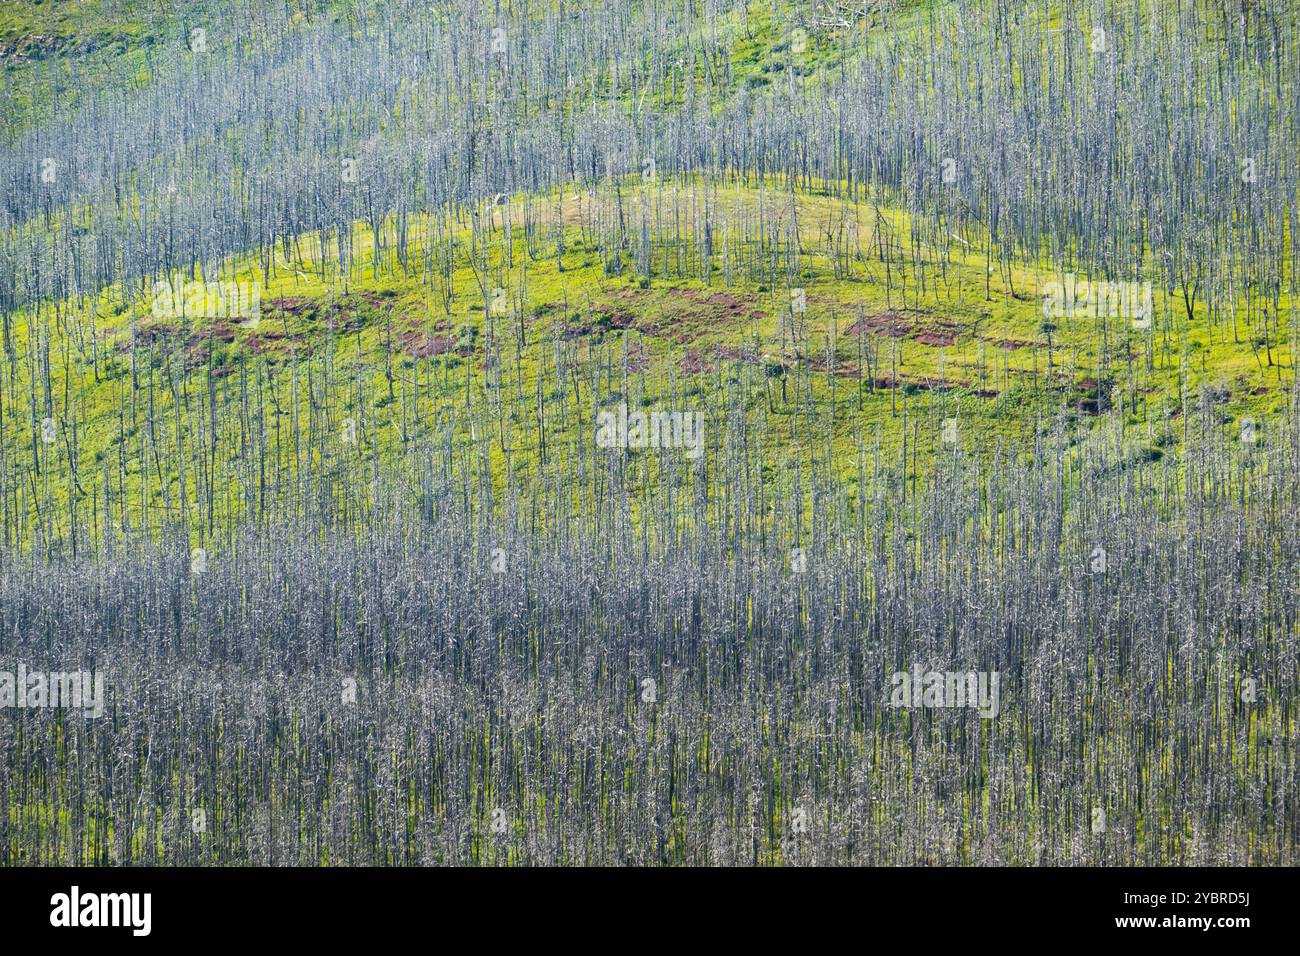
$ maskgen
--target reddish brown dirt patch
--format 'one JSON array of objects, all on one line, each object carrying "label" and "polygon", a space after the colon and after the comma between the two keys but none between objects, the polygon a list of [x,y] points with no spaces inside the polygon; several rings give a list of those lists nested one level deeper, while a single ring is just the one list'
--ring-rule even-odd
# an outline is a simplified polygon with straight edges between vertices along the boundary
[{"label": "reddish brown dirt patch", "polygon": [[627,370],[630,372],[640,372],[648,369],[648,358],[643,349],[639,343],[633,343],[628,347],[627,354]]},{"label": "reddish brown dirt patch", "polygon": [[364,325],[364,320],[352,309],[334,306],[329,308],[325,315],[325,321],[329,330],[337,332],[356,332]]},{"label": "reddish brown dirt patch", "polygon": [[956,336],[952,333],[935,330],[927,330],[920,333],[916,336],[916,341],[922,344],[935,347],[950,347],[954,345],[956,341]]},{"label": "reddish brown dirt patch", "polygon": [[421,359],[443,354],[452,350],[456,344],[456,340],[452,335],[438,334],[430,334],[417,330],[403,332],[400,338],[404,352],[413,358]]},{"label": "reddish brown dirt patch", "polygon": [[746,303],[734,296],[723,292],[704,293],[703,290],[695,290],[696,294],[688,297],[702,305],[706,305],[721,309],[731,313],[741,313],[747,308]]},{"label": "reddish brown dirt patch", "polygon": [[[142,348],[149,347],[155,343],[179,336],[179,329],[175,324],[163,322],[156,322],[148,325],[137,325],[134,336],[134,346]],[[131,332],[128,328],[116,345],[119,352],[129,352],[133,344]]]},{"label": "reddish brown dirt patch", "polygon": [[294,333],[290,334],[275,328],[262,325],[257,332],[251,332],[245,339],[243,344],[253,355],[265,355],[269,361],[309,354],[311,350],[304,335]]},{"label": "reddish brown dirt patch", "polygon": [[272,350],[272,345],[267,340],[255,333],[251,333],[245,340],[245,347],[254,355],[262,355]]},{"label": "reddish brown dirt patch", "polygon": [[685,374],[697,374],[713,372],[714,366],[704,354],[697,350],[690,350],[680,361],[680,369]]},{"label": "reddish brown dirt patch", "polygon": [[720,345],[715,347],[715,356],[722,359],[741,362],[746,364],[755,365],[761,364],[762,359],[754,348],[749,346],[741,347]]},{"label": "reddish brown dirt patch", "polygon": [[1108,384],[1099,384],[1097,380],[1090,378],[1083,378],[1074,386],[1079,396],[1073,399],[1072,404],[1078,411],[1090,415],[1099,415],[1109,410],[1112,406]]},{"label": "reddish brown dirt patch", "polygon": [[1022,348],[1031,347],[1037,344],[1031,341],[1005,338],[1003,339],[983,339],[988,343],[1007,350],[1017,350]]},{"label": "reddish brown dirt patch", "polygon": [[850,336],[871,335],[883,335],[896,338],[907,335],[913,329],[913,323],[897,312],[887,311],[874,316],[864,316],[856,322],[845,333]]},{"label": "reddish brown dirt patch", "polygon": [[829,371],[839,377],[861,378],[862,373],[860,367],[855,364],[835,361],[834,363],[823,353],[819,353],[812,356],[808,361],[809,367],[816,371],[825,373]]},{"label": "reddish brown dirt patch", "polygon": [[[756,297],[741,293],[732,293],[702,289],[666,288],[657,290],[622,289],[611,293],[611,297],[619,302],[621,306],[597,305],[598,309],[617,315],[620,309],[631,309],[632,317],[628,326],[647,335],[671,339],[679,345],[688,345],[706,332],[738,327],[746,321],[763,315],[755,309]],[[616,322],[613,327],[625,327]]]},{"label": "reddish brown dirt patch", "polygon": [[205,328],[194,331],[187,339],[187,347],[191,349],[202,347],[210,339],[214,339],[223,343],[233,342],[236,336],[234,327],[227,322],[218,321]]},{"label": "reddish brown dirt patch", "polygon": [[957,338],[964,330],[962,326],[949,322],[939,322],[919,329],[916,339],[919,343],[937,347],[950,347],[955,345]]},{"label": "reddish brown dirt patch", "polygon": [[659,330],[656,326],[637,322],[635,316],[630,311],[613,306],[607,303],[601,303],[594,306],[594,321],[567,325],[560,328],[559,333],[562,339],[571,340],[588,336],[600,331],[620,331],[633,330],[648,334],[658,334]]},{"label": "reddish brown dirt patch", "polygon": [[307,311],[312,305],[312,301],[304,297],[292,296],[281,296],[268,299],[266,305],[272,310],[297,315]]}]

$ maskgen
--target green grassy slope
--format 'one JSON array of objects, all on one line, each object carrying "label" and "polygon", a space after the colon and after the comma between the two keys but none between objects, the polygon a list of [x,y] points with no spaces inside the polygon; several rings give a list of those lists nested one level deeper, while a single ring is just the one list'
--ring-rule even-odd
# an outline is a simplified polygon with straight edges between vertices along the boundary
[{"label": "green grassy slope", "polygon": [[[112,289],[11,319],[0,370],[0,495],[6,542],[26,541],[98,517],[99,502],[114,496],[137,505],[110,520],[124,529],[155,528],[150,509],[202,537],[219,530],[213,498],[247,496],[255,459],[271,461],[281,489],[307,470],[334,469],[343,477],[364,461],[391,463],[444,436],[481,451],[495,491],[526,488],[542,460],[591,447],[597,410],[618,405],[704,410],[716,434],[736,408],[760,427],[769,469],[822,457],[852,485],[862,447],[884,457],[903,479],[924,476],[942,449],[1029,451],[1039,436],[1058,428],[1080,445],[1105,422],[1122,428],[1132,461],[1151,461],[1177,450],[1193,409],[1207,399],[1226,435],[1269,437],[1269,421],[1286,409],[1293,381],[1289,298],[1264,326],[1212,323],[1202,300],[1188,316],[1180,297],[1156,287],[1150,328],[1137,328],[1127,316],[1044,316],[1042,293],[1055,276],[1036,263],[993,264],[956,234],[915,262],[901,253],[911,225],[886,195],[840,199],[751,180],[742,186],[637,180],[612,188],[575,185],[561,196],[518,196],[487,211],[476,236],[465,218],[414,221],[401,262],[393,222],[377,238],[361,224],[354,229],[350,272],[339,274],[335,238],[301,237],[266,264],[247,257],[226,263],[220,276],[256,287],[264,310],[257,324],[202,308],[182,316],[159,315],[147,290]],[[57,57],[101,59],[117,71],[201,5],[91,4],[26,3],[4,13],[3,36],[109,37],[81,48],[55,43]],[[807,40],[801,65],[785,7],[758,4],[722,31],[731,38],[731,80],[736,91],[835,69],[848,50],[884,39],[867,19]],[[801,248],[797,273],[766,269],[745,228],[758,217],[778,231],[796,220]],[[594,236],[600,215],[638,222],[648,214],[649,274],[637,267],[634,228],[611,271]],[[704,205],[735,228],[715,238],[706,276],[691,245],[689,224]],[[565,223],[561,254],[551,233],[524,237],[527,217],[547,228],[557,217]],[[426,251],[453,259],[447,273],[425,268]],[[930,6],[912,3],[901,15],[919,22]],[[250,509],[237,501],[227,508],[230,520]],[[57,216],[40,228],[71,228]],[[11,78],[37,65],[10,66]]]},{"label": "green grassy slope", "polygon": [[[0,5],[0,118],[6,138],[15,136],[61,112],[76,108],[87,95],[102,89],[143,89],[153,81],[157,49],[186,45],[193,30],[204,30],[204,40],[212,49],[230,42],[237,34],[248,30],[256,37],[258,23],[245,17],[245,7],[216,0],[13,0]],[[347,17],[356,0],[290,0],[276,8],[277,16],[291,27],[322,17]]]},{"label": "green grassy slope", "polygon": [[[593,442],[598,408],[702,410],[716,431],[739,402],[762,433],[770,469],[824,458],[829,435],[834,469],[852,485],[862,444],[892,463],[900,477],[924,476],[937,452],[951,446],[977,456],[998,448],[1028,454],[1037,436],[1062,427],[1079,444],[1108,422],[1122,426],[1134,461],[1150,461],[1177,447],[1204,395],[1226,433],[1241,440],[1243,422],[1258,421],[1257,440],[1268,441],[1270,420],[1286,408],[1293,381],[1289,326],[1283,321],[1266,334],[1208,324],[1202,307],[1188,322],[1181,300],[1156,289],[1150,329],[1118,316],[1044,318],[1042,289],[1057,276],[1023,266],[1004,273],[953,242],[947,264],[932,256],[922,290],[908,263],[881,262],[877,251],[906,229],[902,215],[819,196],[801,196],[796,207],[804,250],[800,274],[774,282],[734,264],[727,282],[723,234],[707,281],[678,273],[683,254],[666,234],[655,248],[651,276],[638,275],[625,251],[620,275],[603,266],[588,223],[598,206],[635,217],[643,202],[669,220],[706,201],[736,222],[762,209],[774,222],[789,213],[788,192],[635,182],[619,193],[582,191],[528,201],[539,222],[566,221],[562,255],[552,241],[519,239],[524,199],[492,207],[478,236],[490,246],[488,276],[470,260],[468,228],[448,219],[441,234],[460,243],[448,283],[421,270],[421,248],[437,232],[424,220],[411,230],[405,273],[389,230],[376,266],[370,231],[357,227],[350,276],[309,236],[276,257],[269,276],[247,259],[221,277],[261,291],[261,318],[219,314],[216,301],[187,303],[186,314],[168,315],[148,293],[125,305],[119,289],[16,324],[2,381],[7,521],[23,510],[62,522],[69,494],[90,508],[101,480],[165,509],[188,496],[202,526],[195,488],[223,473],[232,488],[246,482],[249,432],[260,430],[283,481],[305,469],[355,469],[355,462],[390,461],[446,434],[488,455],[495,490],[526,486],[542,456],[578,455]],[[308,454],[290,451],[289,428],[312,437]],[[853,238],[836,275],[836,235]],[[504,248],[507,211],[514,222],[511,254]]]}]

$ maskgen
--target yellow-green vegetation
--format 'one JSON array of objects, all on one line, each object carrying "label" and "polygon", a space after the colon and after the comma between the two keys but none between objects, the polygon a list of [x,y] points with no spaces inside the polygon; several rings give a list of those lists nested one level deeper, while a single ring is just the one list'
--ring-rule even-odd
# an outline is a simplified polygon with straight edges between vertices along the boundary
[{"label": "yellow-green vegetation", "polygon": [[[846,200],[782,187],[636,181],[609,188],[568,190],[409,224],[403,247],[390,220],[378,236],[360,224],[349,238],[351,269],[339,270],[337,237],[302,236],[262,263],[240,259],[208,277],[208,301],[192,297],[199,274],[48,306],[39,316],[20,316],[7,326],[2,415],[8,527],[71,521],[69,501],[90,510],[104,480],[116,495],[212,535],[219,524],[195,494],[221,474],[238,500],[253,429],[285,442],[275,456],[286,482],[303,468],[348,468],[348,461],[393,460],[446,430],[466,445],[490,435],[490,471],[495,492],[526,489],[542,451],[563,460],[591,452],[597,410],[630,401],[634,408],[703,411],[717,425],[728,386],[743,386],[745,411],[760,427],[769,468],[826,460],[853,487],[861,447],[875,449],[905,477],[924,476],[944,443],[973,452],[1028,453],[1037,437],[1061,426],[1080,442],[1103,420],[1119,422],[1136,458],[1151,459],[1181,441],[1186,404],[1210,396],[1226,435],[1253,419],[1264,436],[1291,389],[1290,301],[1282,299],[1281,320],[1262,328],[1210,322],[1201,303],[1188,319],[1181,297],[1155,289],[1149,324],[1127,315],[1044,315],[1045,288],[1063,277],[1028,264],[991,264],[960,234],[918,260],[898,254],[910,220],[876,196]],[[798,266],[764,272],[759,223],[768,236],[799,236]],[[260,297],[261,316],[225,315],[211,288],[231,282]],[[698,245],[682,226],[708,208],[713,249],[708,276],[691,273]],[[598,246],[597,222],[622,218],[630,237],[615,253],[618,275]],[[302,454],[288,454],[289,421],[322,439]],[[634,267],[634,244],[644,216],[651,251],[648,272]],[[563,251],[557,256],[551,231],[563,221]]]},{"label": "yellow-green vegetation", "polygon": [[1300,448],[1294,309],[1300,23],[1286,0],[1108,0],[1082,7],[1003,0],[846,5],[734,0],[545,0],[541,3],[251,2],[160,5],[141,31],[128,23],[144,5],[25,6],[4,27],[17,37],[68,15],[68,32],[122,39],[25,59],[5,72],[0,275],[0,651],[38,673],[105,677],[97,707],[23,696],[0,660],[0,864],[1285,864],[1294,863]]},{"label": "yellow-green vegetation", "polygon": [[[190,46],[201,32],[203,45],[214,48],[228,44],[250,26],[267,26],[263,15],[255,14],[251,25],[243,16],[257,7],[227,4],[221,0],[12,0],[0,5],[0,116],[5,139],[15,137],[91,99],[101,90],[127,91],[144,89],[154,80],[158,50]],[[367,6],[368,0],[288,0],[282,7],[289,30],[319,18],[352,16]]]}]

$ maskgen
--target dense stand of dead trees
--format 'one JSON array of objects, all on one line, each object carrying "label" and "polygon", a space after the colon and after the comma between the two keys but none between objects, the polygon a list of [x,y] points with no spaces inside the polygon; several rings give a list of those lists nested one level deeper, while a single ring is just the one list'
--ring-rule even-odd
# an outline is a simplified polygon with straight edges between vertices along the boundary
[{"label": "dense stand of dead trees", "polygon": [[[858,447],[856,481],[828,473],[817,457],[768,477],[745,416],[715,423],[712,456],[695,464],[669,453],[548,460],[531,496],[496,509],[476,457],[443,445],[417,474],[373,486],[368,520],[352,533],[322,535],[317,522],[246,523],[197,574],[184,547],[131,546],[110,562],[62,562],[36,574],[12,561],[0,566],[0,620],[8,656],[48,668],[92,667],[106,674],[107,710],[100,720],[51,711],[6,712],[0,733],[0,863],[343,864],[514,862],[541,864],[959,863],[1290,864],[1297,858],[1297,593],[1291,576],[1300,558],[1300,431],[1293,423],[1253,447],[1221,440],[1212,397],[1189,410],[1188,451],[1200,464],[1192,482],[1176,464],[1135,460],[1118,430],[1070,457],[1064,430],[1051,432],[1031,467],[999,455],[982,463],[956,448],[920,493],[910,493],[870,439]],[[1001,674],[1000,712],[891,707],[890,674],[916,667]],[[538,522],[562,503],[569,520]]]}]

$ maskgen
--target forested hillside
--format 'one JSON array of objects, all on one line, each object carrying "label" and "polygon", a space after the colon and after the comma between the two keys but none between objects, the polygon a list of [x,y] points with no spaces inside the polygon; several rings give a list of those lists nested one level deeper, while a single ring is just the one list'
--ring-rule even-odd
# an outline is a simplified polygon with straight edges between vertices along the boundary
[{"label": "forested hillside", "polygon": [[[1300,16],[1293,1],[912,2],[248,0],[232,3],[44,0],[9,4],[0,15],[0,657],[106,673],[108,717],[0,710],[0,861],[8,863],[1294,863],[1300,458],[1295,331],[1300,120]],[[996,675],[996,714],[895,698],[895,675]]]}]

